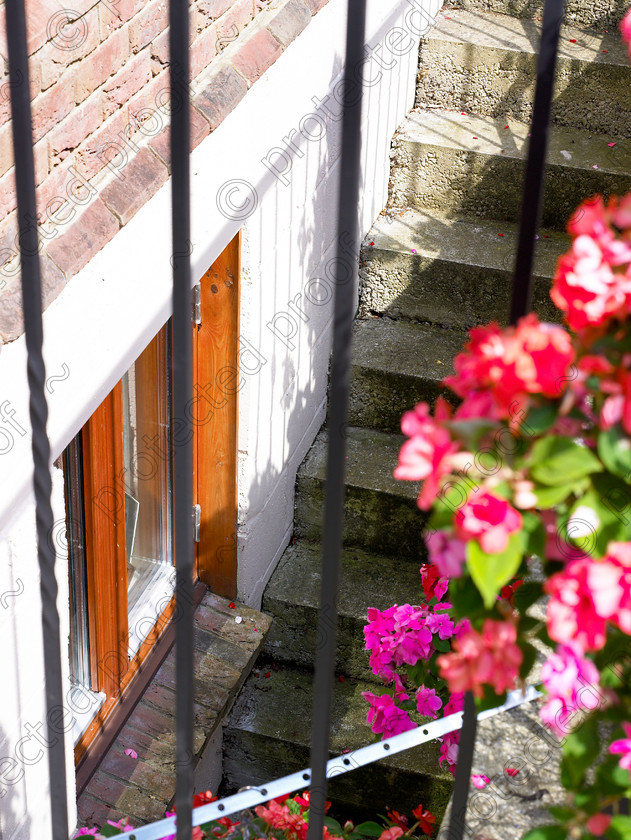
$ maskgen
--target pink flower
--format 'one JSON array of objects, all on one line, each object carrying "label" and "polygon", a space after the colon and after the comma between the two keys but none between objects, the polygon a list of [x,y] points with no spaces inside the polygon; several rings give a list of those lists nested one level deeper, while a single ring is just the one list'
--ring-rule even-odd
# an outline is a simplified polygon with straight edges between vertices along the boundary
[{"label": "pink flower", "polygon": [[602,836],[609,827],[612,817],[609,815],[604,813],[600,813],[591,816],[586,822],[586,826],[588,830],[597,837]]},{"label": "pink flower", "polygon": [[412,721],[407,712],[397,707],[392,697],[388,695],[377,696],[369,692],[362,692],[362,696],[368,701],[371,707],[367,715],[367,723],[372,725],[372,731],[377,734],[383,734],[385,739],[417,727]]},{"label": "pink flower", "polygon": [[478,789],[482,789],[487,786],[490,782],[490,778],[484,775],[472,774],[471,777],[471,781],[474,787]]},{"label": "pink flower", "polygon": [[629,47],[629,55],[631,59],[631,8],[626,14],[622,20],[620,24],[620,28],[622,35],[623,39],[628,43]]},{"label": "pink flower", "polygon": [[519,320],[518,326],[501,329],[496,322],[470,331],[470,341],[454,361],[455,375],[445,378],[444,383],[465,400],[456,413],[456,418],[486,417],[492,420],[511,418],[511,407],[517,402],[527,404],[529,394],[539,393],[553,397],[559,396],[558,383],[574,359],[574,352],[569,335],[560,326],[540,323],[536,315],[531,314]]},{"label": "pink flower", "polygon": [[540,717],[558,737],[563,737],[567,732],[567,724],[572,714],[579,710],[593,710],[601,703],[596,695],[599,683],[599,672],[592,661],[584,657],[582,650],[576,642],[570,642],[557,647],[556,652],[550,655],[542,667],[541,678],[544,684],[547,696],[546,702],[540,711]]},{"label": "pink flower", "polygon": [[99,831],[96,827],[91,828],[82,827],[78,831],[75,837],[84,836],[92,836],[98,840],[102,840],[102,836]]},{"label": "pink flower", "polygon": [[609,747],[609,752],[613,754],[621,754],[622,756],[619,763],[622,768],[627,770],[631,770],[631,724],[627,723],[622,723],[622,727],[627,737],[626,738],[614,741]]},{"label": "pink flower", "polygon": [[499,695],[513,686],[524,656],[516,643],[517,635],[515,625],[510,622],[485,619],[481,634],[471,629],[453,642],[454,650],[450,653],[442,655],[437,659],[441,677],[446,680],[451,692],[464,692],[469,690],[481,698],[484,694],[483,685],[491,685]]},{"label": "pink flower", "polygon": [[611,562],[603,561],[595,561],[585,557],[569,562],[563,571],[554,575],[545,583],[544,590],[551,596],[547,609],[548,632],[551,638],[558,642],[568,644],[574,641],[584,650],[598,650],[604,646],[606,635],[606,620],[614,614],[621,590],[617,582],[620,576]]},{"label": "pink flower", "polygon": [[438,711],[442,706],[442,701],[437,695],[435,689],[428,689],[423,685],[419,687],[416,695],[417,709],[418,713],[423,717],[429,717],[435,720]]},{"label": "pink flower", "polygon": [[[618,570],[617,591],[617,602],[612,619],[624,633],[631,636],[631,543],[612,542],[608,545],[606,555],[602,562],[607,562]],[[607,594],[600,589],[596,589],[594,594],[596,602],[606,608]]]},{"label": "pink flower", "polygon": [[438,765],[442,765],[443,760],[447,762],[447,769],[455,776],[458,755],[459,731],[450,733],[443,736],[443,741],[440,747],[439,752],[440,756]]},{"label": "pink flower", "polygon": [[497,554],[503,552],[507,547],[510,535],[519,531],[522,525],[522,516],[504,499],[500,498],[485,490],[472,494],[464,505],[457,512],[454,519],[456,533],[463,540],[476,539],[485,553],[490,554]]},{"label": "pink flower", "polygon": [[381,833],[379,840],[396,840],[404,834],[403,829],[398,826],[392,826]]},{"label": "pink flower", "polygon": [[624,314],[625,306],[631,295],[631,279],[620,273],[614,272],[602,249],[601,244],[591,236],[583,234],[576,238],[570,250],[559,259],[555,278],[551,293],[552,301],[565,313],[568,324],[573,330],[582,330],[588,327],[600,327],[615,315]]},{"label": "pink flower", "polygon": [[125,833],[132,832],[134,828],[129,822],[129,818],[125,817],[118,820],[120,821],[115,822],[108,820],[107,821],[108,824],[120,830]]},{"label": "pink flower", "polygon": [[440,425],[442,421],[450,419],[453,410],[442,397],[437,400],[435,410],[435,418],[431,418],[428,403],[419,403],[413,411],[404,413],[401,424],[401,429],[410,439],[403,444],[399,453],[399,463],[393,474],[395,478],[405,480],[424,481],[417,501],[419,508],[426,510],[430,508],[439,490],[440,479],[451,472],[450,456],[459,450],[459,444],[453,441],[448,430]]},{"label": "pink flower", "polygon": [[435,566],[441,576],[448,578],[459,578],[462,574],[462,568],[465,562],[465,553],[466,545],[462,540],[448,536],[447,531],[434,531],[426,541],[428,551],[431,563]]}]

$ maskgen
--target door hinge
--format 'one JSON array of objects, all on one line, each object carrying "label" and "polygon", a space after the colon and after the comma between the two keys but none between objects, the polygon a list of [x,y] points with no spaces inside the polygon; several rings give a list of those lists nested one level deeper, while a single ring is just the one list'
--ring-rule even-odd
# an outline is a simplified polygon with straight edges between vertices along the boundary
[{"label": "door hinge", "polygon": [[202,324],[201,323],[201,284],[196,284],[193,288],[193,322],[198,325]]},{"label": "door hinge", "polygon": [[194,541],[199,544],[200,540],[201,514],[201,506],[197,504],[193,506],[192,513],[193,527],[193,531]]}]

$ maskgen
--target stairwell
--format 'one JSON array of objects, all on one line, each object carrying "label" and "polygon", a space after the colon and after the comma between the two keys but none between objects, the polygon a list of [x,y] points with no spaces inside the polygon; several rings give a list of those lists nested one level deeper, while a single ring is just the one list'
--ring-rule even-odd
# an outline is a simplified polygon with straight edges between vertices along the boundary
[{"label": "stairwell", "polygon": [[[344,541],[339,599],[338,639],[331,748],[333,755],[369,743],[374,737],[365,722],[367,707],[360,694],[375,687],[362,634],[367,609],[414,601],[420,591],[419,564],[424,560],[423,518],[415,503],[418,487],[391,477],[401,442],[399,417],[421,399],[434,401],[470,326],[496,319],[506,324],[533,97],[542,2],[531,0],[459,0],[442,9],[422,45],[416,104],[399,128],[393,140],[389,203],[365,240],[360,259],[360,309],[354,330]],[[320,535],[323,505],[327,428],[323,428],[300,469],[296,486],[295,535],[264,593],[263,610],[274,617],[262,659],[240,693],[224,736],[224,778],[226,792],[262,783],[308,765],[312,682],[319,591]],[[558,317],[547,295],[557,258],[569,246],[565,226],[581,200],[595,193],[621,193],[631,190],[631,69],[616,27],[629,4],[624,0],[571,0],[561,34],[542,223],[535,260],[534,307],[544,320]],[[388,806],[409,813],[420,801],[441,819],[452,792],[452,775],[438,768],[438,744],[428,744],[332,780],[330,794],[344,812],[368,808],[373,815]],[[506,756],[490,747],[485,760],[502,768]],[[518,732],[518,715],[506,731]]]}]

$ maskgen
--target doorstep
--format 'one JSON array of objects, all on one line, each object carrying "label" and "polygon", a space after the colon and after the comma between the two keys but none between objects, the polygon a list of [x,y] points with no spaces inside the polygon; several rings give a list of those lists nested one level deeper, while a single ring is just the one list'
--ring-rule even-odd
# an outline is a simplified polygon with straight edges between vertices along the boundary
[{"label": "doorstep", "polygon": [[[117,820],[126,815],[135,826],[162,818],[175,795],[175,645],[158,670],[127,721],[78,800],[78,825],[87,827],[100,826],[108,819]],[[232,602],[208,592],[195,612],[194,648],[194,766],[198,763],[205,748],[217,733],[253,665],[269,631],[271,617],[237,602],[233,609],[229,606]],[[134,750],[137,758],[126,755],[126,750]]]}]

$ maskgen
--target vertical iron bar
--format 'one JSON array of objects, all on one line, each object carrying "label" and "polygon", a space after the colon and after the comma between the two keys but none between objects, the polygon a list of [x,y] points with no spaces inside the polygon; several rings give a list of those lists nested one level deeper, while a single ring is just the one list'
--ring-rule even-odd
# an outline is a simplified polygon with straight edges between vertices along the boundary
[{"label": "vertical iron bar", "polygon": [[[327,787],[326,769],[329,756],[329,736],[336,643],[337,597],[344,511],[346,434],[349,396],[351,339],[354,310],[354,285],[338,271],[335,288],[333,344],[331,371],[327,466],[320,596],[314,686],[311,756],[311,784],[308,840],[321,840]],[[349,237],[352,247],[359,248],[359,221],[358,216],[361,173],[361,124],[362,86],[356,77],[357,70],[363,67],[366,9],[366,0],[348,0],[342,131],[342,145],[338,207],[337,267],[345,265],[344,238]]]},{"label": "vertical iron bar", "polygon": [[458,747],[458,756],[448,836],[450,840],[462,840],[466,819],[466,813],[477,726],[477,715],[474,698],[472,692],[465,692],[464,709],[460,741]]},{"label": "vertical iron bar", "polygon": [[537,78],[530,138],[522,199],[518,245],[515,265],[509,323],[514,324],[529,311],[532,291],[532,273],[534,257],[535,239],[540,220],[544,183],[543,185],[558,44],[564,9],[564,0],[546,0],[543,16],[541,41],[537,67]]},{"label": "vertical iron bar", "polygon": [[[31,110],[25,9],[24,0],[12,0],[5,4],[11,96],[11,112],[16,184],[21,268],[21,285],[27,355],[27,371],[34,471],[33,478],[36,509],[36,525],[41,599],[47,721],[50,729],[53,710],[63,708],[63,696],[59,616],[57,609],[58,588],[55,576],[55,554],[51,538],[54,522],[51,501],[50,445],[47,434],[48,409],[45,394],[45,368],[42,351],[43,338],[42,305],[31,116]],[[68,840],[68,817],[64,736],[58,732],[49,741],[48,761],[49,765],[52,833],[53,840]]]},{"label": "vertical iron bar", "polygon": [[169,0],[169,22],[171,123],[173,314],[173,369],[174,417],[185,426],[178,432],[178,444],[174,448],[174,516],[176,576],[176,784],[177,840],[190,840],[192,832],[193,765],[193,570],[194,550],[191,517],[193,499],[192,490],[192,425],[186,407],[192,396],[192,302],[190,260],[190,181],[189,36],[189,19],[188,0]]}]

